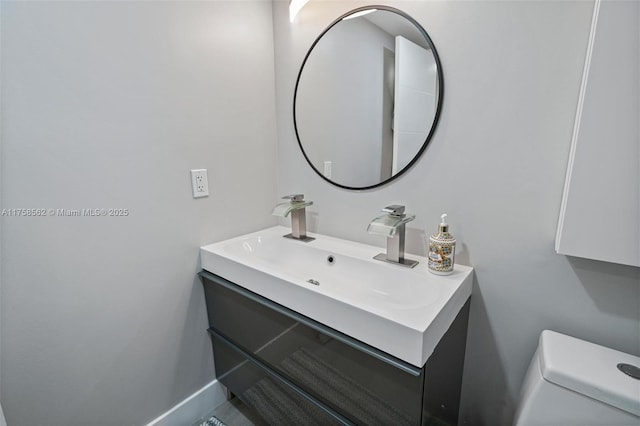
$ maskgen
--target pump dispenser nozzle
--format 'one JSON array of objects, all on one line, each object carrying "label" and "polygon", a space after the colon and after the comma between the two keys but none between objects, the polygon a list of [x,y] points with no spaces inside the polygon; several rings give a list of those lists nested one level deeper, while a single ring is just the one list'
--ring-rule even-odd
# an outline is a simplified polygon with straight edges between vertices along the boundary
[{"label": "pump dispenser nozzle", "polygon": [[441,216],[441,221],[442,221],[439,225],[439,229],[438,227],[439,232],[443,233],[447,233],[449,225],[446,222],[447,213],[443,213]]}]

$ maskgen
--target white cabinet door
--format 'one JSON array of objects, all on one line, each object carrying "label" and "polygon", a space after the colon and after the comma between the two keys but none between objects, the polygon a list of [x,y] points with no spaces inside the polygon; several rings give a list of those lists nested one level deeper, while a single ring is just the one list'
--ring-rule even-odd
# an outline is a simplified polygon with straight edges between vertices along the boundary
[{"label": "white cabinet door", "polygon": [[556,240],[556,252],[562,254],[636,266],[640,266],[640,119],[640,1],[602,1],[596,0],[590,38],[585,65],[559,222]]}]

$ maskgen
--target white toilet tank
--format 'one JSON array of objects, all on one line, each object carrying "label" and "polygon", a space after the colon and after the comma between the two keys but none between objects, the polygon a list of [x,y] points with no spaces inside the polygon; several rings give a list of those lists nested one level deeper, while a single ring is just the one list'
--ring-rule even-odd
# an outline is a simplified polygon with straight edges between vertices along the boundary
[{"label": "white toilet tank", "polygon": [[538,347],[530,364],[522,389],[519,403],[514,422],[515,426],[531,426],[540,425],[557,426],[572,425],[605,426],[623,425],[640,426],[640,380],[630,377],[618,369],[618,364],[629,364],[640,368],[640,357],[631,355],[551,331],[545,329],[540,336]]}]

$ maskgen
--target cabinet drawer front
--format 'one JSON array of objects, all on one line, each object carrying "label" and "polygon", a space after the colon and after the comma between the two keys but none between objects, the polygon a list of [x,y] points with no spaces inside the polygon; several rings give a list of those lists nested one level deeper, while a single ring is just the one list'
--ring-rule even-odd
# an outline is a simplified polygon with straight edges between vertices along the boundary
[{"label": "cabinet drawer front", "polygon": [[[386,357],[365,345],[272,302],[214,275],[202,273],[204,284],[210,327],[286,379],[296,384],[314,398],[357,424],[376,425],[415,425],[420,424],[424,371],[406,366],[401,361]],[[217,370],[219,362],[217,347],[214,352]]]},{"label": "cabinet drawer front", "polygon": [[298,388],[284,380],[237,347],[231,342],[210,329],[214,351],[216,355],[216,373],[220,381],[235,395],[254,411],[254,415],[260,418],[268,425],[297,426],[301,425],[318,426],[328,426],[351,425],[348,421],[330,410],[320,405]]}]

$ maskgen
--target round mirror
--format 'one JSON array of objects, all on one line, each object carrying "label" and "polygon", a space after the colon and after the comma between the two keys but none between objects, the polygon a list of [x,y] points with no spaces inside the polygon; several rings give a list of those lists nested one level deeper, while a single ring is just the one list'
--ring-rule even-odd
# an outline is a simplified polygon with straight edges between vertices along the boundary
[{"label": "round mirror", "polygon": [[426,31],[411,17],[396,9],[383,6],[370,6],[356,9],[338,18],[314,41],[303,62],[297,80],[294,97],[294,125],[299,144],[305,157],[313,169],[326,180],[340,187],[351,189],[368,189],[384,184],[406,171],[425,149],[434,131],[441,109],[443,90],[442,68],[436,50]]}]

